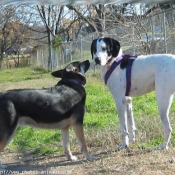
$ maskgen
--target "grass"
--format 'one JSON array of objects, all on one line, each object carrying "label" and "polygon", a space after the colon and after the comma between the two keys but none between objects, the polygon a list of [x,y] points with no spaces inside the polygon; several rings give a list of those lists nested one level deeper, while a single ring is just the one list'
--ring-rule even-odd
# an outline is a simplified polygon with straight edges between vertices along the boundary
[{"label": "grass", "polygon": [[[110,145],[114,148],[117,148],[117,146],[121,140],[119,128],[119,122],[114,101],[110,93],[107,88],[104,84],[100,79],[98,74],[90,73],[90,72],[86,75],[87,79],[87,83],[86,90],[87,94],[86,105],[86,113],[84,123],[85,135],[87,142],[88,146],[92,147],[103,148]],[[153,91],[152,93],[133,99],[134,108],[134,112],[136,124],[138,130],[136,134],[137,139],[136,143],[131,145],[131,148],[135,149],[135,148],[139,149],[154,148],[163,141],[163,137],[162,126],[158,114],[157,105],[155,99],[155,94]],[[25,151],[27,149],[31,149],[33,153],[41,155],[46,154],[52,154],[56,152],[62,152],[62,146],[61,135],[59,130],[44,130],[36,129],[29,127],[19,127],[16,132],[15,136],[13,140],[8,146],[9,149],[17,149],[21,151]],[[19,68],[21,69],[7,70],[0,71],[1,75],[0,80],[0,90],[3,91],[8,89],[19,88],[33,88],[37,87],[38,88],[47,87],[55,85],[58,80],[55,78],[51,78],[50,73],[42,69],[38,68]],[[72,149],[79,149],[75,136],[73,133],[72,128],[70,131],[70,140]],[[173,104],[171,111],[171,122],[173,127],[175,125],[175,121],[173,117],[172,117],[175,113],[175,105]],[[174,139],[175,137],[175,131],[172,134],[172,144],[175,145]]]},{"label": "grass", "polygon": [[[17,130],[16,135],[13,141],[10,146],[12,148],[17,148],[23,151],[30,148],[34,148],[32,153],[37,154],[52,154],[55,152],[60,152],[61,149],[59,149],[58,148],[56,144],[53,143],[56,142],[60,142],[61,140],[61,133],[56,130],[40,130],[29,127],[19,127]],[[61,148],[61,146],[59,147]]]},{"label": "grass", "polygon": [[2,70],[0,72],[1,74],[0,79],[0,83],[9,82],[18,82],[28,80],[38,79],[48,77],[51,75],[44,69],[39,67],[35,67],[29,68],[31,67],[27,67],[25,68],[12,69]]}]

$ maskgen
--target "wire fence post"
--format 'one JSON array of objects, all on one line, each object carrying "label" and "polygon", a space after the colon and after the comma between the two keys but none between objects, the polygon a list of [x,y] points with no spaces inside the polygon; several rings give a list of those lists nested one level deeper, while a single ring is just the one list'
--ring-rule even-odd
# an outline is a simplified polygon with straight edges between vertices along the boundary
[{"label": "wire fence post", "polygon": [[133,35],[132,39],[133,49],[133,54],[135,55],[136,54],[135,49],[135,26],[133,24]]},{"label": "wire fence post", "polygon": [[81,37],[80,42],[80,57],[82,58],[79,58],[83,60],[82,51],[82,38],[83,36],[81,34],[80,39]]},{"label": "wire fence post", "polygon": [[72,62],[72,41],[70,41],[70,62]]},{"label": "wire fence post", "polygon": [[167,53],[167,39],[166,26],[166,15],[164,11],[163,14],[163,28],[164,42],[164,52]]}]

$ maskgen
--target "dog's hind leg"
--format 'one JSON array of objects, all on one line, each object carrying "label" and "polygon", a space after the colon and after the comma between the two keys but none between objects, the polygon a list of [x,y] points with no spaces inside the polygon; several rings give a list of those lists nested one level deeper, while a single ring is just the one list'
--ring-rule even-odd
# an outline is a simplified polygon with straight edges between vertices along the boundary
[{"label": "dog's hind leg", "polygon": [[159,145],[158,149],[168,149],[170,142],[172,129],[171,126],[169,119],[169,113],[173,98],[173,95],[167,95],[166,92],[158,91],[156,91],[156,95],[158,106],[159,113],[164,130],[164,143],[160,145]]},{"label": "dog's hind leg", "polygon": [[[7,144],[6,142],[2,141],[0,141],[0,152],[4,149]],[[3,169],[7,168],[7,166],[2,164],[1,165],[1,160],[0,162],[0,170]]]},{"label": "dog's hind leg", "polygon": [[77,157],[73,156],[70,150],[69,139],[69,128],[65,128],[67,129],[61,129],[61,131],[63,142],[63,147],[64,153],[65,153],[67,158],[69,159],[67,160],[73,161],[77,160]]},{"label": "dog's hind leg", "polygon": [[85,140],[84,136],[83,125],[83,124],[78,123],[74,125],[73,128],[78,140],[79,144],[81,148],[81,150],[83,153],[86,159],[91,161],[95,159],[95,158],[88,153]]},{"label": "dog's hind leg", "polygon": [[[17,117],[16,112],[13,103],[12,103],[9,101],[4,101],[0,102],[0,152],[2,151],[11,140],[15,132],[17,125],[18,119],[18,115]],[[5,168],[8,166],[0,165],[1,168]]]},{"label": "dog's hind leg", "polygon": [[[3,151],[3,150],[6,146],[11,140],[15,132],[16,126],[12,126],[14,127],[10,129],[10,132],[9,130],[7,134],[7,130],[3,130],[5,129],[0,125],[0,152]],[[8,167],[7,166],[2,164],[1,163],[0,161],[0,169],[4,169]],[[9,127],[11,127],[10,125]]]},{"label": "dog's hind leg", "polygon": [[127,122],[129,134],[129,141],[131,142],[135,142],[135,133],[136,129],[133,113],[132,102],[132,98],[130,97],[126,97],[126,101],[127,105],[126,103],[127,107],[126,105],[127,111]]}]

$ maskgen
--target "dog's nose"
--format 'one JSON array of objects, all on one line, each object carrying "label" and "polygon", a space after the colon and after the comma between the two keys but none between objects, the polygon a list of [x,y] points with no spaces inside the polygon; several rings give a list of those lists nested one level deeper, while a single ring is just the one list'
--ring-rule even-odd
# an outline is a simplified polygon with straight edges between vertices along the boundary
[{"label": "dog's nose", "polygon": [[95,63],[97,64],[101,64],[101,59],[98,57],[95,58]]}]

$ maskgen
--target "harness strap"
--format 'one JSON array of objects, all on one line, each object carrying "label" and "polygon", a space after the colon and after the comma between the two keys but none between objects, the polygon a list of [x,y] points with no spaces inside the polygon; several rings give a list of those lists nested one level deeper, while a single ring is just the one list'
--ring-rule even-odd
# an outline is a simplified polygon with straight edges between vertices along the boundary
[{"label": "harness strap", "polygon": [[104,78],[105,82],[106,85],[108,80],[108,79],[112,73],[114,69],[118,66],[123,58],[123,55],[121,56],[113,62],[109,69],[106,73]]},{"label": "harness strap", "polygon": [[119,65],[124,56],[129,56],[129,57],[126,68],[126,89],[125,96],[129,96],[129,94],[131,86],[131,75],[132,65],[134,61],[137,57],[138,56],[123,55],[122,56],[118,58],[118,59],[114,61],[109,70],[106,72],[104,80],[105,80],[105,84],[107,84],[108,79],[112,73],[115,68]]},{"label": "harness strap", "polygon": [[126,89],[125,96],[129,96],[129,94],[131,86],[131,75],[132,65],[134,61],[137,57],[138,56],[130,56],[129,54],[130,59],[129,57],[128,62],[126,68]]}]

